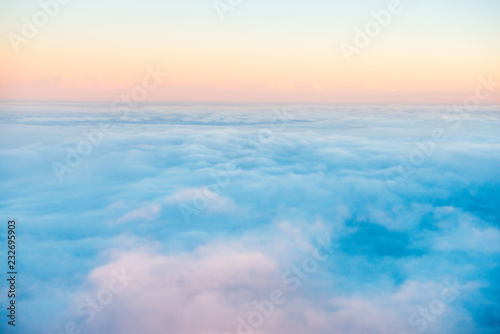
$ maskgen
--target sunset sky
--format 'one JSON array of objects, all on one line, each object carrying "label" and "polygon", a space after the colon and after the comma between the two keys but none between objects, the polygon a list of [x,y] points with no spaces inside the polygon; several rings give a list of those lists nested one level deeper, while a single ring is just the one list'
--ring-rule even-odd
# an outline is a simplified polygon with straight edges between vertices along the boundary
[{"label": "sunset sky", "polygon": [[[0,259],[16,274],[0,281],[0,334],[367,334],[500,334],[500,0],[0,0],[0,222]],[[14,239],[17,264],[9,264]],[[6,223],[16,221],[15,240]]]},{"label": "sunset sky", "polygon": [[[392,16],[390,23],[348,62],[339,47],[343,42],[353,45],[356,27],[362,28],[373,19],[370,12],[387,9],[389,0],[333,1],[286,1],[244,0],[221,20],[211,0],[185,1],[164,0],[122,1],[71,0],[66,5],[59,4],[59,10],[35,36],[18,45],[18,53],[11,43],[13,33],[22,36],[23,16],[32,22],[35,14],[41,11],[40,3],[33,1],[0,1],[0,99],[31,101],[111,101],[143,81],[147,66],[159,67],[170,75],[158,88],[150,92],[146,102],[232,102],[351,103],[456,103],[473,93],[480,77],[492,76],[500,82],[500,2],[495,0],[458,1],[446,0],[401,1],[402,12]],[[482,103],[500,103],[500,94],[496,93]]]}]

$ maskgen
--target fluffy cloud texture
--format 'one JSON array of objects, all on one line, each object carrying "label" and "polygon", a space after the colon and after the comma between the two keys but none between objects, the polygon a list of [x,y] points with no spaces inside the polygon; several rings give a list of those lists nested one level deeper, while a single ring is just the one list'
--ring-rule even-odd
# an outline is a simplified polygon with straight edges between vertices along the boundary
[{"label": "fluffy cloud texture", "polygon": [[[483,107],[458,119],[449,106],[294,106],[289,108],[261,106],[148,106],[121,118],[105,105],[29,105],[12,103],[0,107],[0,205],[4,216],[19,219],[20,281],[19,333],[58,333],[79,330],[83,333],[275,334],[288,333],[472,333],[491,334],[500,332],[500,267],[500,185],[500,119],[497,106]],[[134,278],[121,285],[117,276],[122,271]],[[0,299],[6,301],[4,284]],[[268,307],[273,295],[278,302]]]}]

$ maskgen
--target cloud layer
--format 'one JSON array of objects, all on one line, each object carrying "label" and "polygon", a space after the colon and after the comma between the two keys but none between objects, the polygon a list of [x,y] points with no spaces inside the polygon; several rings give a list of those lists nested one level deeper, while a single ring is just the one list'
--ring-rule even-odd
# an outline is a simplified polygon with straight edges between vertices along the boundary
[{"label": "cloud layer", "polygon": [[[147,106],[122,120],[105,105],[41,105],[3,104],[0,108],[0,205],[5,215],[19,219],[22,281],[20,307],[24,321],[20,321],[19,333],[61,333],[67,324],[78,326],[84,333],[184,333],[188,334],[265,333],[476,333],[498,333],[500,236],[499,183],[500,147],[498,106],[484,107],[462,119],[460,126],[450,120],[450,106],[294,106],[286,109],[263,106]],[[283,292],[285,299],[258,327],[248,324],[257,304],[271,299],[275,289]],[[122,290],[110,288],[115,272],[124,270],[134,277]],[[326,261],[314,260],[316,250],[332,250]],[[68,169],[59,180],[53,167],[55,161]],[[445,141],[432,141],[436,128],[445,134]],[[95,316],[89,321],[90,299],[96,299]],[[449,286],[459,286],[455,300],[450,301]],[[103,132],[101,124],[114,125]],[[82,161],[69,157],[75,151]]]}]

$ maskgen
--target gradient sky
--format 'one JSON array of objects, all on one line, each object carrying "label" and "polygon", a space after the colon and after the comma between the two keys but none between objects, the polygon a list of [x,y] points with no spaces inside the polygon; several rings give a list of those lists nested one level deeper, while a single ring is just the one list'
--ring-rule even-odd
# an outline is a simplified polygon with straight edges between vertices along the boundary
[{"label": "gradient sky", "polygon": [[[111,101],[141,82],[146,73],[145,67],[159,65],[170,74],[162,86],[149,94],[147,102],[255,102],[410,103],[456,103],[473,93],[479,77],[491,75],[500,82],[500,2],[495,0],[435,0],[401,1],[404,8],[380,34],[349,63],[344,58],[340,48],[341,42],[352,43],[356,27],[363,27],[371,20],[370,11],[387,8],[388,0],[335,1],[319,0],[312,1],[244,0],[221,22],[210,0],[186,1],[162,0],[122,1],[71,0],[31,39],[15,53],[9,41],[8,33],[21,33],[22,17],[30,18],[41,8],[36,0],[11,1],[0,0],[0,100],[18,100]],[[500,103],[500,97],[498,93],[483,103]]]}]

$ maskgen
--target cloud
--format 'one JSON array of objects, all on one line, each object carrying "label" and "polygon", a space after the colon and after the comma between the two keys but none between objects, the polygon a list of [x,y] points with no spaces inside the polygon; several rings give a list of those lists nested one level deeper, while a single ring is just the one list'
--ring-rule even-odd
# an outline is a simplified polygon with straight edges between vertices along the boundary
[{"label": "cloud", "polygon": [[462,221],[458,227],[435,239],[433,244],[436,249],[442,251],[463,251],[496,254],[500,253],[500,230],[495,227],[485,227],[475,226],[473,222],[467,221]]},{"label": "cloud", "polygon": [[[248,316],[254,301],[268,298],[273,288],[289,288],[282,280],[282,274],[308,257],[317,245],[317,238],[329,235],[334,253],[276,312],[257,333],[330,333],[332,327],[346,333],[398,333],[408,329],[408,316],[435,298],[446,278],[456,278],[470,289],[425,331],[430,334],[446,332],[490,334],[498,331],[497,313],[500,309],[499,278],[500,179],[498,147],[498,106],[481,107],[462,122],[461,129],[447,132],[448,141],[438,145],[411,174],[391,187],[386,180],[387,171],[393,171],[438,128],[449,129],[450,124],[444,119],[448,106],[296,106],[288,108],[285,125],[272,129],[272,140],[261,141],[261,134],[271,130],[270,122],[276,115],[271,106],[213,106],[146,105],[127,119],[117,118],[107,104],[9,104],[0,105],[0,204],[3,213],[19,219],[23,267],[23,316],[34,320],[20,324],[19,333],[60,332],[68,320],[79,320],[74,307],[106,285],[112,269],[127,266],[138,278],[88,326],[111,333],[143,332],[167,329],[180,333],[233,333],[239,316]],[[87,131],[95,131],[106,120],[116,125],[60,184],[51,166],[54,161],[66,163],[67,149],[76,149]],[[204,207],[189,226],[185,223],[178,207],[183,204]],[[238,173],[226,176],[228,163],[233,164]],[[213,175],[221,176],[218,186]],[[2,292],[0,302],[7,300]]]},{"label": "cloud", "polygon": [[224,212],[233,213],[238,210],[238,206],[231,198],[219,195],[219,194],[212,191],[205,187],[200,187],[198,188],[184,188],[176,190],[172,195],[167,196],[165,200],[167,203],[191,205],[195,208],[203,208],[209,212],[224,213]]},{"label": "cloud", "polygon": [[157,204],[152,204],[147,206],[136,209],[127,213],[121,217],[117,220],[119,223],[123,223],[131,221],[149,221],[153,220],[158,217],[161,210],[161,205]]},{"label": "cloud", "polygon": [[[94,287],[84,295],[95,295],[113,279],[112,272],[119,268],[135,279],[91,322],[82,326],[91,332],[99,332],[105,328],[110,333],[134,333],[145,330],[149,333],[175,332],[180,333],[331,333],[332,327],[342,333],[378,333],[414,331],[418,328],[407,325],[409,316],[420,308],[428,306],[437,295],[438,299],[446,286],[442,283],[409,281],[390,292],[372,292],[363,296],[344,297],[326,292],[313,293],[306,287],[294,292],[281,278],[282,272],[276,259],[264,253],[253,245],[247,247],[242,244],[226,246],[216,242],[189,253],[170,255],[161,255],[146,251],[115,254],[115,260],[96,269],[88,276]],[[460,333],[468,333],[464,329],[471,330],[473,325],[467,315],[451,304],[446,304],[444,313],[429,323],[433,328]],[[273,306],[273,310],[259,326],[249,327],[250,331],[240,328],[240,319],[247,320],[256,309],[255,303],[260,304],[269,299],[274,288],[284,292],[284,303]],[[453,317],[462,321],[462,330],[448,320]],[[464,295],[469,288],[462,286],[460,293]],[[310,283],[306,278],[305,284]]]}]

